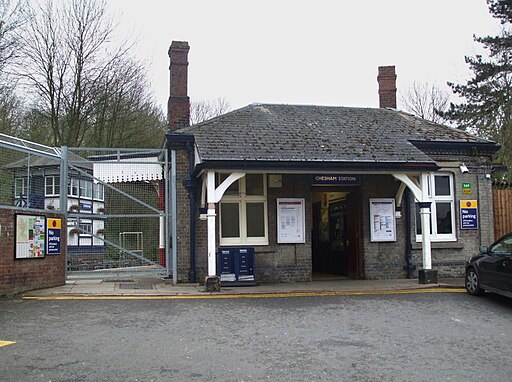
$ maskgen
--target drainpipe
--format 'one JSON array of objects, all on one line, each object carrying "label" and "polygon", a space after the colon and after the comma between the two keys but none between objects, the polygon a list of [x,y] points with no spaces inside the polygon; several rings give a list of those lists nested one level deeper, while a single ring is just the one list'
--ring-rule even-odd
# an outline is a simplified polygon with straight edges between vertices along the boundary
[{"label": "drainpipe", "polygon": [[[171,218],[171,236],[172,244],[171,242],[172,252],[172,269],[173,285],[177,285],[177,207],[176,172],[176,166],[177,162],[176,155],[176,150],[172,149],[171,152],[171,178],[170,182],[171,200],[170,210]],[[167,269],[170,269],[170,259],[168,258],[166,265]]]},{"label": "drainpipe", "polygon": [[194,146],[192,142],[188,142],[186,144],[189,160],[189,178],[186,183],[189,195],[189,215],[190,219],[189,223],[190,229],[190,259],[189,282],[196,283],[195,239],[195,199],[197,184],[196,178],[193,175],[195,163],[195,157]]},{"label": "drainpipe", "polygon": [[405,206],[406,228],[406,241],[405,245],[406,249],[406,261],[407,279],[414,279],[413,272],[416,268],[412,261],[412,236],[411,232],[413,228],[412,227],[411,211],[410,200],[410,194],[408,190],[405,190]]},{"label": "drainpipe", "polygon": [[[59,212],[64,215],[65,224],[62,228],[61,235],[63,231],[66,238],[66,245],[68,248],[69,244],[68,239],[69,239],[67,230],[68,210],[67,206],[68,202],[68,146],[62,146],[61,149],[60,176],[60,183],[59,206]],[[70,257],[69,252],[66,247],[66,258],[65,277],[67,278],[68,274],[68,270],[70,262]]]}]

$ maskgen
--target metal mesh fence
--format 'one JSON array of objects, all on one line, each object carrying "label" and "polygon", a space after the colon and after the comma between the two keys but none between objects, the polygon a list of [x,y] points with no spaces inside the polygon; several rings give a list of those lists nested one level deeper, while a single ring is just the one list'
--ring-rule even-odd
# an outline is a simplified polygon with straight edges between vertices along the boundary
[{"label": "metal mesh fence", "polygon": [[165,274],[165,181],[164,177],[166,160],[164,150],[102,149],[79,149],[75,148],[68,151],[68,177],[71,185],[68,194],[68,228],[72,227],[68,239],[69,275],[111,277],[120,276]]},{"label": "metal mesh fence", "polygon": [[18,208],[28,211],[55,211],[65,213],[67,218],[67,243],[68,277],[100,277],[104,278],[161,275],[168,275],[169,264],[166,264],[166,249],[168,245],[166,202],[166,173],[167,159],[165,150],[65,148],[61,150],[35,144],[0,134],[0,208]]},{"label": "metal mesh fence", "polygon": [[[17,149],[4,146],[0,146],[0,205],[4,207],[14,207],[39,210],[44,209],[48,209],[45,203],[45,179],[52,171],[58,174],[60,166],[60,160],[57,158],[52,158],[39,155],[35,152],[24,152]],[[55,207],[50,205],[49,210]]]}]

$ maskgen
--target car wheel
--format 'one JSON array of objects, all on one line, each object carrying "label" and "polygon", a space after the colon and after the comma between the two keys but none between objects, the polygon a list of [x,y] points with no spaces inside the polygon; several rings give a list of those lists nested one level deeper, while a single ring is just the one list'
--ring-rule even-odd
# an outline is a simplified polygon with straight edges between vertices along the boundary
[{"label": "car wheel", "polygon": [[479,277],[477,272],[472,268],[471,268],[467,270],[465,279],[465,283],[466,289],[468,294],[475,296],[479,296],[483,295],[485,291],[484,290],[480,288]]}]

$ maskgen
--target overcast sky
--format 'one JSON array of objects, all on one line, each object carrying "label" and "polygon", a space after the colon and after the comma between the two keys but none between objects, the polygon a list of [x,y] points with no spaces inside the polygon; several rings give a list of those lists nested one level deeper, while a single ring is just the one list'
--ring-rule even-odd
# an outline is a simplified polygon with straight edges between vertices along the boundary
[{"label": "overcast sky", "polygon": [[446,82],[464,82],[470,75],[463,56],[479,52],[479,44],[473,43],[473,35],[496,34],[500,28],[498,22],[490,16],[485,0],[386,0],[346,1],[259,0],[255,2],[236,0],[147,0],[143,1],[107,0],[113,13],[119,15],[120,30],[132,31],[139,41],[137,50],[139,57],[150,62],[150,80],[157,99],[165,111],[168,95],[169,67],[168,49],[172,40],[189,41],[189,96],[194,101],[225,98],[234,109],[256,102],[267,103],[378,107],[377,66],[396,65],[398,98],[415,82],[434,84],[447,89]]}]

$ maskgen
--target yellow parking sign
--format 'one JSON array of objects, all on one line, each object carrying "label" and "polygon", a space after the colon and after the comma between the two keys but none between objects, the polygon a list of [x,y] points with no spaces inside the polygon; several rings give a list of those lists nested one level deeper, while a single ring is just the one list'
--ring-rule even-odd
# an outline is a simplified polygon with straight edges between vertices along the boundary
[{"label": "yellow parking sign", "polygon": [[479,229],[478,222],[478,207],[477,200],[460,200],[460,229]]},{"label": "yellow parking sign", "polygon": [[48,228],[55,229],[61,229],[61,219],[59,218],[48,218],[47,223],[48,221]]},{"label": "yellow parking sign", "polygon": [[460,208],[478,208],[477,204],[477,200],[460,200]]}]

